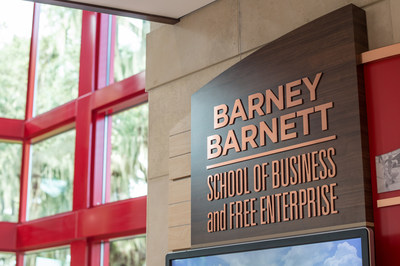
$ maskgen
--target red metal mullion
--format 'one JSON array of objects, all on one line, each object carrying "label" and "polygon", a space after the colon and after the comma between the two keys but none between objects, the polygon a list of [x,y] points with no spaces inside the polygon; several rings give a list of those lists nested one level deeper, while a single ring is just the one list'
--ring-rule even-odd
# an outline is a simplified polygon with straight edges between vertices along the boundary
[{"label": "red metal mullion", "polygon": [[75,99],[47,112],[34,117],[30,119],[25,122],[25,139],[30,139],[35,138],[39,136],[43,139],[43,136],[48,137],[47,134],[52,135],[52,131],[60,132],[63,131],[63,128],[69,128],[76,118],[77,106],[77,100]]},{"label": "red metal mullion", "polygon": [[107,60],[108,52],[107,54],[108,46],[108,38],[109,14],[104,14],[98,13],[97,37],[97,41],[96,56],[97,59],[96,64],[96,85],[95,89],[97,90],[107,86]]},{"label": "red metal mullion", "polygon": [[77,236],[83,238],[91,238],[99,240],[107,238],[121,237],[126,236],[146,233],[146,206],[147,196],[110,203],[94,207],[78,213],[78,221]]},{"label": "red metal mullion", "polygon": [[20,252],[17,252],[16,255],[16,266],[24,266],[24,253]]},{"label": "red metal mullion", "polygon": [[79,88],[79,97],[77,101],[76,124],[75,163],[74,180],[73,211],[90,207],[90,168],[92,124],[92,120],[91,99],[89,94],[86,98],[84,95],[93,92],[95,88],[95,74],[96,68],[95,64],[96,56],[96,28],[98,25],[98,14],[94,12],[82,11],[82,18],[81,48],[80,61]]},{"label": "red metal mullion", "polygon": [[89,246],[86,240],[79,240],[71,243],[70,247],[71,255],[71,265],[80,265],[78,266],[88,265],[89,261]]},{"label": "red metal mullion", "polygon": [[106,178],[105,183],[106,181],[105,188],[105,203],[110,202],[111,186],[111,162],[112,144],[111,140],[112,130],[112,120],[113,120],[111,115],[109,115],[108,118],[108,126],[106,140],[107,138],[107,143],[106,158]]},{"label": "red metal mullion", "polygon": [[81,96],[91,92],[95,90],[95,77],[96,65],[95,67],[96,59],[96,30],[98,13],[86,11],[82,11],[82,24],[81,43],[80,62],[79,85],[79,96]]},{"label": "red metal mullion", "polygon": [[104,247],[103,248],[103,265],[106,266],[104,265],[108,265],[110,264],[109,260],[110,250],[110,242],[107,240],[103,242]]},{"label": "red metal mullion", "polygon": [[105,239],[101,240],[92,240],[90,243],[90,261],[88,265],[93,266],[105,265],[103,266],[109,265],[109,243],[108,239]]},{"label": "red metal mullion", "polygon": [[[95,206],[102,203],[103,186],[104,152],[104,148],[105,118],[104,114],[96,114],[94,119],[93,146],[92,150],[93,154],[92,175],[92,183],[91,206]],[[109,15],[103,14],[97,14],[97,20],[96,59],[95,82],[95,91],[107,86],[107,55],[108,37]],[[89,256],[90,260],[89,265],[100,265],[101,255],[101,243],[91,243],[89,251],[90,252]],[[83,224],[88,223],[88,219],[84,219],[80,222]],[[93,92],[90,96],[93,102]]]},{"label": "red metal mullion", "polygon": [[72,211],[63,213],[42,218],[19,224],[17,227],[17,251],[23,251],[56,247],[62,245],[67,245],[81,238],[78,237],[77,232],[77,227],[79,214],[78,211]]},{"label": "red metal mullion", "polygon": [[99,266],[101,263],[100,254],[101,256],[101,242],[92,242],[91,244],[90,242],[89,251],[90,252],[89,259],[89,264],[87,265],[94,266]]},{"label": "red metal mullion", "polygon": [[85,209],[90,206],[90,173],[92,130],[92,115],[91,110],[90,97],[82,97],[78,100],[77,115],[75,124],[76,128],[75,154],[73,197],[73,210]]},{"label": "red metal mullion", "polygon": [[22,141],[24,138],[24,129],[25,121],[16,119],[0,118],[0,126],[1,124],[0,131],[0,139],[11,140]]},{"label": "red metal mullion", "polygon": [[25,222],[26,220],[27,207],[28,193],[28,189],[29,183],[28,185],[29,177],[29,171],[30,149],[30,143],[29,141],[25,141],[23,142],[22,151],[21,176],[20,177],[20,198],[19,219],[19,223]]},{"label": "red metal mullion", "polygon": [[[105,162],[104,161],[104,151],[105,145],[104,141],[105,137],[105,114],[96,114],[96,128],[94,146],[95,153],[94,164],[93,186],[92,195],[92,205],[94,206],[102,204],[103,182],[103,171]],[[96,90],[100,89],[107,86],[107,56],[109,15],[103,14],[98,14],[99,23],[97,32],[98,36],[97,43],[98,41],[97,54],[97,63],[96,82],[97,80]],[[93,96],[96,92],[91,95]]]},{"label": "red metal mullion", "polygon": [[[26,103],[25,120],[32,118],[33,113],[35,81],[36,65],[38,45],[39,22],[40,12],[40,5],[35,3],[33,13],[32,28],[30,50],[29,62],[28,75],[27,90]],[[23,143],[22,152],[22,159],[20,177],[20,200],[19,217],[18,221],[21,223],[26,221],[26,217],[28,194],[27,196],[28,189],[29,171],[30,149],[30,142],[25,140]],[[18,259],[18,263],[23,263],[23,257]]]},{"label": "red metal mullion", "polygon": [[92,104],[94,109],[99,110],[111,108],[115,106],[128,100],[141,99],[137,102],[138,104],[144,102],[146,98],[142,98],[146,94],[145,89],[145,71],[135,75],[116,83],[110,85],[100,90],[96,91],[92,94],[93,100]]},{"label": "red metal mullion", "polygon": [[148,100],[148,94],[146,93],[142,93],[135,97],[130,98],[120,102],[114,104],[110,107],[101,108],[99,112],[115,113],[123,110],[128,109],[135,106],[140,105],[147,102]]},{"label": "red metal mullion", "polygon": [[96,115],[96,120],[95,125],[93,145],[92,151],[93,151],[92,182],[92,194],[91,198],[92,198],[91,206],[101,205],[102,201],[102,197],[103,175],[103,166],[104,134],[104,115]]},{"label": "red metal mullion", "polygon": [[[22,161],[21,165],[20,184],[20,199],[19,218],[18,220],[20,224],[26,221],[27,206],[28,196],[29,167],[30,153],[30,145],[29,141],[25,140],[22,146]],[[16,266],[24,266],[24,254],[18,252],[16,255]],[[18,241],[18,234],[16,229],[15,236],[17,243]]]},{"label": "red metal mullion", "polygon": [[17,247],[17,225],[16,223],[6,222],[0,222],[0,250],[2,251],[6,251],[15,252]]},{"label": "red metal mullion", "polygon": [[32,118],[33,114],[34,97],[34,93],[36,66],[37,57],[38,43],[39,23],[40,11],[40,4],[35,3],[34,6],[32,28],[31,40],[30,49],[29,66],[28,73],[27,94],[26,103],[25,120]]},{"label": "red metal mullion", "polygon": [[[93,164],[92,189],[92,206],[100,205],[102,202],[103,180],[104,152],[105,115],[103,114],[96,114],[95,123],[95,128],[93,146],[93,157],[94,155]],[[107,56],[109,20],[110,16],[106,14],[98,14],[97,17],[98,20],[97,29],[96,68],[96,91],[106,86],[107,86]],[[94,100],[93,96],[97,92],[91,93],[92,101]]]},{"label": "red metal mullion", "polygon": [[[98,14],[94,12],[82,11],[82,18],[81,48],[80,59],[79,86],[79,94],[77,102],[77,107],[75,124],[76,128],[74,173],[73,202],[73,209],[74,211],[90,207],[91,152],[92,136],[92,118],[91,99],[90,95],[84,96],[91,93],[95,90],[96,56],[96,28],[98,24],[97,17]],[[86,240],[71,242],[71,266],[88,265],[89,256],[88,251],[88,246]]]},{"label": "red metal mullion", "polygon": [[[108,135],[106,137],[107,144],[106,159],[106,171],[105,198],[105,202],[110,202],[111,186],[111,162],[112,144],[111,140],[112,132],[112,123],[113,119],[111,114],[108,117],[108,127],[107,131]],[[114,84],[114,62],[115,46],[116,24],[116,17],[111,15],[111,30],[110,55],[109,64],[110,62],[109,71],[109,84]],[[104,243],[104,261],[105,265],[109,265],[109,242]]]},{"label": "red metal mullion", "polygon": [[109,79],[109,84],[113,84],[114,82],[114,62],[115,54],[116,38],[116,34],[117,20],[116,16],[112,16],[111,33],[111,41],[110,46],[111,44],[110,50],[111,48],[110,59],[110,65],[109,70],[110,68]]},{"label": "red metal mullion", "polygon": [[[72,242],[88,239],[95,241],[99,241],[117,237],[122,237],[139,234],[144,234],[146,231],[146,206],[147,196],[136,198],[110,203],[95,207],[63,213],[26,222],[17,225],[12,223],[3,223],[0,228],[1,234],[4,238],[0,243],[1,249],[6,250],[11,250],[23,251],[54,247],[74,243]],[[16,242],[11,237],[17,234],[16,245],[12,243]],[[82,250],[77,253],[82,254]],[[14,230],[18,233],[15,234]]]}]

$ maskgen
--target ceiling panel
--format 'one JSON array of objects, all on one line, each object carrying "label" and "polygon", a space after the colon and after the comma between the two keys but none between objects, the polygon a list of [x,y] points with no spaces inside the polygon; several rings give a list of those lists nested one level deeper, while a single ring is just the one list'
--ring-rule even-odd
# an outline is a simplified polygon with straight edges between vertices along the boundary
[{"label": "ceiling panel", "polygon": [[216,0],[112,0],[114,1],[106,0],[80,0],[76,2],[92,4],[126,10],[130,11],[150,14],[178,19],[189,13],[190,13]]},{"label": "ceiling panel", "polygon": [[165,23],[173,24],[179,21],[180,18],[198,9],[217,0],[111,0],[63,0],[27,0],[43,3],[86,9],[87,10],[113,14],[119,15],[123,15]]}]

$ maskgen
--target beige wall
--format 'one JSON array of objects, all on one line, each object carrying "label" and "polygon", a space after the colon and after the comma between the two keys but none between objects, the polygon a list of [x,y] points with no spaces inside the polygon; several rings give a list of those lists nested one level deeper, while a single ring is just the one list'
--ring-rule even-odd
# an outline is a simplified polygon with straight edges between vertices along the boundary
[{"label": "beige wall", "polygon": [[149,139],[149,181],[147,227],[147,266],[164,265],[165,255],[168,251],[190,248],[190,98],[193,93],[219,74],[261,46],[310,21],[349,3],[353,3],[365,9],[367,16],[367,21],[370,50],[400,42],[400,0],[353,0],[218,0],[217,1],[185,17],[177,25],[153,25],[147,39],[147,57],[146,86],[149,93],[150,122]]}]

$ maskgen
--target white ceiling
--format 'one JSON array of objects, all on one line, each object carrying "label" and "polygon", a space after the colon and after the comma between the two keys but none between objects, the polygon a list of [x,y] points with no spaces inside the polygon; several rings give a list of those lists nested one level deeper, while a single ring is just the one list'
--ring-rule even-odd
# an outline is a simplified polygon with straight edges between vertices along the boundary
[{"label": "white ceiling", "polygon": [[80,2],[82,3],[114,8],[120,9],[128,11],[144,13],[148,14],[161,16],[178,19],[216,0],[111,0],[75,0],[75,2]]},{"label": "white ceiling", "polygon": [[169,24],[174,24],[178,22],[180,18],[198,9],[217,0],[26,0],[42,3],[77,8],[92,11],[112,14],[132,17]]}]

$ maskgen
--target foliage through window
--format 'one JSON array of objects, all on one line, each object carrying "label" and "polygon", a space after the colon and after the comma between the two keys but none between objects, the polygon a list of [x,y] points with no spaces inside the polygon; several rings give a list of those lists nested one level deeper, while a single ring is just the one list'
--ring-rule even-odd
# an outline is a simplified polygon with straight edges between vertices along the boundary
[{"label": "foliage through window", "polygon": [[0,266],[15,266],[16,264],[16,257],[14,253],[10,253],[0,252]]},{"label": "foliage through window", "polygon": [[21,159],[21,150],[22,148],[20,144],[0,143],[0,177],[1,181],[0,192],[0,221],[16,222],[18,221],[19,203],[20,179]]},{"label": "foliage through window", "polygon": [[72,210],[72,194],[74,170],[75,129],[69,131],[42,141],[31,146],[32,152],[32,159],[31,173],[29,185],[28,214],[28,219],[30,220]]},{"label": "foliage through window", "polygon": [[146,266],[146,239],[143,235],[142,237],[137,237],[129,239],[125,239],[110,241],[110,247],[109,264],[110,266],[119,265]]},{"label": "foliage through window", "polygon": [[45,250],[38,252],[27,254],[25,256],[25,266],[42,266],[46,265],[51,266],[65,266],[70,265],[71,260],[70,249],[68,248],[63,248],[61,249]]},{"label": "foliage through window", "polygon": [[2,0],[2,6],[0,9],[0,59],[0,82],[0,117],[24,119],[27,87],[28,68],[32,23],[33,3],[25,1],[11,0]]},{"label": "foliage through window", "polygon": [[133,75],[145,70],[146,64],[146,35],[150,30],[150,24],[148,21],[144,21],[137,19],[122,17],[117,17],[116,36],[114,67],[114,77],[115,81],[120,81]]},{"label": "foliage through window", "polygon": [[37,80],[35,101],[36,113],[40,114],[78,97],[79,66],[80,48],[82,13],[83,12],[79,10],[47,5],[41,5],[40,12],[39,35],[39,55],[37,67]]},{"label": "foliage through window", "polygon": [[112,125],[111,140],[111,194],[110,201],[114,201],[147,195],[147,175],[148,123],[148,104],[144,104],[134,107],[128,110],[111,116]]}]

